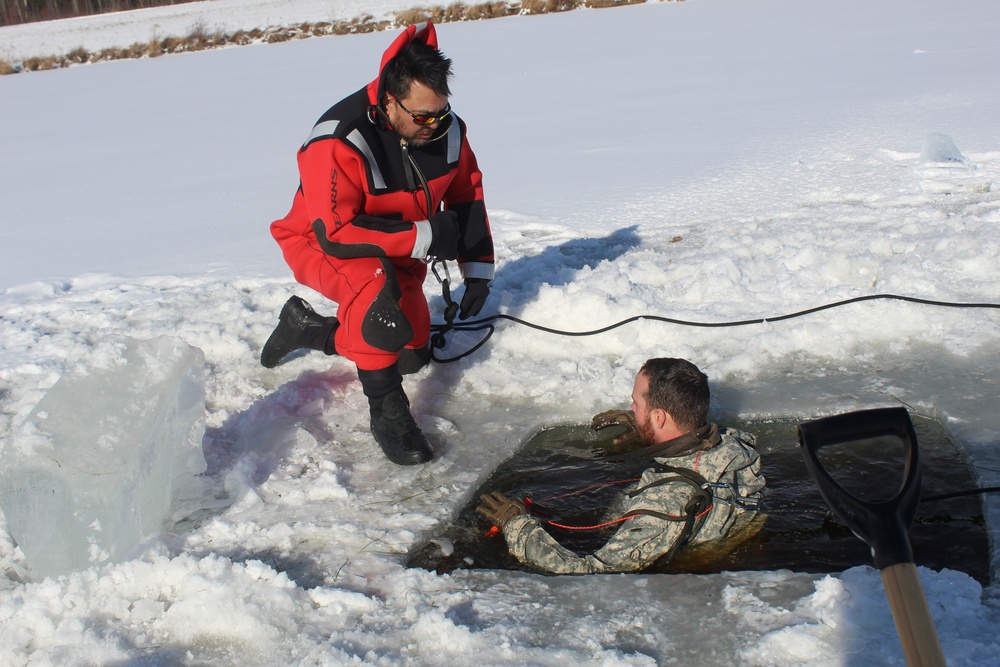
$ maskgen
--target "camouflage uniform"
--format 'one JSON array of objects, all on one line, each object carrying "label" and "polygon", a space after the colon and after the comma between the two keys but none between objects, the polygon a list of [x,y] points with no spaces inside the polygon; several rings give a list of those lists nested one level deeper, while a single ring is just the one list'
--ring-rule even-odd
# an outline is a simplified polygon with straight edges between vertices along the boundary
[{"label": "camouflage uniform", "polygon": [[664,519],[662,515],[685,517],[685,506],[697,493],[694,485],[681,479],[677,473],[662,470],[662,466],[692,470],[709,482],[723,485],[711,487],[712,507],[699,529],[691,535],[688,544],[697,544],[721,539],[750,522],[757,514],[755,509],[766,481],[760,473],[760,458],[754,448],[755,436],[739,431],[710,425],[699,430],[696,438],[689,434],[675,440],[687,439],[681,455],[669,455],[679,447],[669,447],[672,442],[656,448],[654,459],[659,465],[645,470],[640,480],[627,490],[621,508],[615,508],[617,517],[643,512],[625,521],[605,545],[591,555],[581,556],[563,547],[543,528],[538,519],[527,514],[516,516],[504,526],[504,535],[511,553],[521,562],[547,572],[559,574],[578,574],[635,571],[646,568],[671,551],[684,532],[685,521]]}]

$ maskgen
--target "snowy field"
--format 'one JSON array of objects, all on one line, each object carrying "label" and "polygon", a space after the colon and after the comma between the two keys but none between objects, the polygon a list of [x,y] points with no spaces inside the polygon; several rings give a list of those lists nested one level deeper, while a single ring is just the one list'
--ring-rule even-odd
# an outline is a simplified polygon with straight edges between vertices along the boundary
[{"label": "snowy field", "polygon": [[[650,356],[683,356],[700,365],[712,379],[714,420],[813,417],[862,408],[901,405],[939,419],[966,448],[983,486],[1000,484],[998,311],[873,300],[786,321],[727,328],[696,328],[645,320],[593,337],[565,338],[502,322],[486,347],[458,363],[434,366],[405,381],[420,422],[439,455],[429,465],[403,469],[387,463],[368,434],[366,404],[350,363],[309,354],[267,371],[256,360],[283,301],[296,292],[329,314],[332,305],[294,283],[267,228],[287,211],[297,182],[294,151],[327,106],[371,80],[393,32],[227,49],[0,77],[0,436],[6,446],[58,378],[112,336],[174,336],[204,351],[207,376],[203,491],[166,531],[149,538],[134,559],[35,582],[6,530],[0,530],[0,665],[668,665],[900,665],[903,659],[878,573],[864,565],[830,576],[783,571],[671,576],[545,577],[513,572],[468,570],[442,575],[403,567],[406,551],[459,510],[482,479],[543,424],[586,421],[596,410],[627,405],[634,371]],[[590,330],[643,313],[708,323],[772,317],[860,295],[893,294],[957,303],[1000,304],[1000,41],[1000,5],[990,0],[881,2],[862,0],[689,0],[438,26],[441,47],[455,62],[453,107],[465,119],[482,168],[499,261],[488,308],[559,329]],[[1000,663],[1000,596],[961,572],[919,570],[950,666]],[[172,10],[161,9],[114,36],[80,19],[77,42],[89,48],[146,40]],[[0,56],[10,35],[68,48],[58,23],[0,29]],[[270,21],[330,19],[329,3],[287,1]],[[175,9],[237,9],[247,3],[219,0]],[[990,525],[1000,525],[1000,499],[986,499]],[[431,277],[425,288],[440,319],[440,289]],[[443,354],[457,353],[475,341],[462,335]],[[371,14],[391,3],[356,4]]]}]

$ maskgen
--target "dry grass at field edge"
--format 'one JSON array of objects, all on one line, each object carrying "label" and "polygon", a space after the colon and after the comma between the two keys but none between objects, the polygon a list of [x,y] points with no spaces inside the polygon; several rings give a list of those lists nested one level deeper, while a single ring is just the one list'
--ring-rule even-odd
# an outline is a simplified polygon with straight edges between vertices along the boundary
[{"label": "dry grass at field edge", "polygon": [[174,53],[191,52],[230,46],[239,46],[257,43],[274,43],[317,36],[366,33],[393,29],[429,19],[435,23],[482,20],[515,15],[532,15],[562,12],[582,8],[604,8],[646,3],[650,0],[520,0],[489,2],[472,5],[456,3],[447,6],[411,9],[396,13],[393,20],[376,20],[370,15],[344,21],[309,23],[236,32],[231,34],[209,31],[199,25],[186,37],[156,38],[144,43],[136,43],[128,47],[115,47],[93,52],[81,47],[63,55],[24,58],[21,62],[13,63],[0,59],[0,75],[53,69],[88,63],[159,56]]}]

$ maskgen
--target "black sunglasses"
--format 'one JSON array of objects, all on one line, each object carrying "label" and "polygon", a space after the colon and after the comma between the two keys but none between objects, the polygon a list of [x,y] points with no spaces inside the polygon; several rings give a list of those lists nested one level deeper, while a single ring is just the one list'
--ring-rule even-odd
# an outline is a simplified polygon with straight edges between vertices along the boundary
[{"label": "black sunglasses", "polygon": [[437,122],[441,122],[451,114],[451,108],[449,103],[435,115],[411,112],[401,103],[399,99],[390,95],[400,108],[411,116],[415,124],[423,126],[432,124]]}]

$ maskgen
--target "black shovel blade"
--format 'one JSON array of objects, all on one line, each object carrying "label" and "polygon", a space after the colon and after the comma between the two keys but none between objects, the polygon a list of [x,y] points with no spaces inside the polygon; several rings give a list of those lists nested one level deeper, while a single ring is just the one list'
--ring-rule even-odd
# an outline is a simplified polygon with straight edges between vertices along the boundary
[{"label": "black shovel blade", "polygon": [[[914,562],[908,532],[916,513],[920,492],[920,471],[917,438],[907,411],[902,407],[873,409],[853,412],[805,422],[798,426],[799,443],[802,448],[806,466],[824,499],[837,516],[861,539],[871,547],[876,567],[881,570],[896,564]],[[904,444],[905,462],[902,484],[895,496],[883,501],[873,502],[864,500],[850,493],[834,480],[819,459],[818,451],[828,445],[846,445],[882,437],[896,437]]]}]

